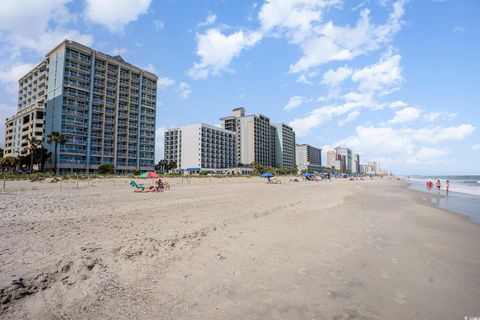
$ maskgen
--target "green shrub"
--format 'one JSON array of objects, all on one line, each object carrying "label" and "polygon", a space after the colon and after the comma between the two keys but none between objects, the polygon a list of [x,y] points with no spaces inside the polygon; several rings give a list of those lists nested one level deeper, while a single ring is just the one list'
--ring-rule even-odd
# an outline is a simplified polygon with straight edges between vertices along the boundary
[{"label": "green shrub", "polygon": [[113,174],[115,173],[115,169],[114,165],[110,164],[105,164],[98,167],[98,173],[101,174]]}]

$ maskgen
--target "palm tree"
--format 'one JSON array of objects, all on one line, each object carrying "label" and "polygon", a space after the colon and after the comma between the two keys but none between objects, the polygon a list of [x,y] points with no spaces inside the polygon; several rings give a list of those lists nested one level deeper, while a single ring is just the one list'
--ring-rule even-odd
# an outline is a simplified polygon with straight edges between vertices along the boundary
[{"label": "palm tree", "polygon": [[30,171],[33,172],[34,156],[34,152],[40,142],[40,141],[33,136],[29,136],[31,137],[27,139],[28,145],[29,143],[30,159]]},{"label": "palm tree", "polygon": [[4,168],[11,172],[13,167],[14,170],[19,164],[19,160],[18,158],[9,156],[10,157],[5,157],[1,159],[0,160],[0,168],[4,169]]},{"label": "palm tree", "polygon": [[51,132],[53,133],[48,134],[47,139],[47,143],[49,144],[53,144],[54,148],[54,172],[56,175],[57,171],[57,155],[58,145],[60,145],[66,143],[66,139],[65,135],[55,131]]}]

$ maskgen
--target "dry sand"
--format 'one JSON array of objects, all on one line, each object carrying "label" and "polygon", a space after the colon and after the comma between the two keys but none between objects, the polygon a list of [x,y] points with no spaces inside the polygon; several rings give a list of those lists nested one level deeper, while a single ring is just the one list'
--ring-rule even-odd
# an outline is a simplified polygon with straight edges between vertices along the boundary
[{"label": "dry sand", "polygon": [[65,184],[41,182],[7,182],[6,190],[0,190],[0,319],[462,319],[466,316],[480,316],[480,226],[458,216],[436,209],[422,200],[420,193],[406,189],[402,182],[381,180],[359,181],[305,182],[269,185],[259,178],[206,179],[183,183],[178,179],[172,179],[172,190],[164,193],[135,194],[123,179],[98,181]]}]

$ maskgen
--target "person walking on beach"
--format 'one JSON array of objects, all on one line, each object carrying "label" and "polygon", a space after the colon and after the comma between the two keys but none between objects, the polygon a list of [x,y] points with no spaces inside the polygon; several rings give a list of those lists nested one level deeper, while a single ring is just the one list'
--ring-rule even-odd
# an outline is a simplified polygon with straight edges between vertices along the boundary
[{"label": "person walking on beach", "polygon": [[440,179],[438,179],[436,185],[437,189],[437,193],[440,194],[441,187],[441,183]]},{"label": "person walking on beach", "polygon": [[449,180],[446,180],[446,193],[448,196],[449,190]]},{"label": "person walking on beach", "polygon": [[433,183],[432,181],[428,181],[426,184],[426,187],[429,192],[431,191],[433,187]]}]

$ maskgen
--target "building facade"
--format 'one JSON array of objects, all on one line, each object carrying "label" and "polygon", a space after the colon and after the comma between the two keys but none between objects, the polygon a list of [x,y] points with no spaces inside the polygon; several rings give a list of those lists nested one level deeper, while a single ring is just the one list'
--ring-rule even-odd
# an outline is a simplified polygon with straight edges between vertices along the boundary
[{"label": "building facade", "polygon": [[270,119],[262,114],[249,115],[245,115],[245,109],[241,107],[233,109],[233,115],[221,118],[222,124],[222,128],[236,133],[237,139],[237,149],[236,164],[250,164],[255,163],[266,166],[275,166],[275,129],[270,123]]},{"label": "building facade", "polygon": [[48,81],[45,111],[45,136],[55,131],[66,135],[67,142],[59,147],[56,155],[59,173],[68,173],[72,172],[83,173],[95,172],[101,164],[111,164],[115,166],[117,173],[126,173],[135,170],[154,170],[156,103],[156,75],[125,62],[120,56],[111,56],[94,50],[73,41],[66,40],[47,54]]},{"label": "building facade", "polygon": [[345,157],[345,169],[341,172],[350,173],[352,172],[352,153],[351,149],[342,147],[336,147],[335,150],[338,156],[339,155]]},{"label": "building facade", "polygon": [[316,148],[310,145],[306,144],[296,144],[296,162],[297,168],[300,172],[304,170],[310,172],[322,172],[321,148]]},{"label": "building facade", "polygon": [[33,137],[43,143],[44,115],[47,87],[47,77],[48,73],[47,60],[44,60],[20,79],[18,82],[19,86],[17,112],[14,116],[7,118],[5,124],[5,142],[4,157],[12,156],[16,157],[28,154],[30,145],[29,146],[28,139]]},{"label": "building facade", "polygon": [[360,158],[359,154],[353,154],[352,157],[352,173],[357,173],[357,174],[361,173],[360,168]]},{"label": "building facade", "polygon": [[327,166],[331,168],[332,166],[333,168],[333,164],[336,159],[336,152],[332,150],[328,151],[327,152]]},{"label": "building facade", "polygon": [[205,124],[193,124],[178,128],[166,130],[165,135],[165,160],[170,161],[175,161],[178,168],[188,169],[189,168],[199,168],[203,170],[223,170],[236,167],[236,133],[225,129]]},{"label": "building facade", "polygon": [[274,146],[275,154],[275,166],[281,168],[289,168],[293,169],[296,168],[296,152],[295,133],[291,127],[287,125],[282,123],[281,123],[271,125],[275,128],[275,148]]},{"label": "building facade", "polygon": [[176,163],[176,168],[182,168],[181,158],[182,144],[182,132],[180,128],[173,128],[171,129],[167,129],[164,134],[164,159],[168,161],[172,161]]}]

